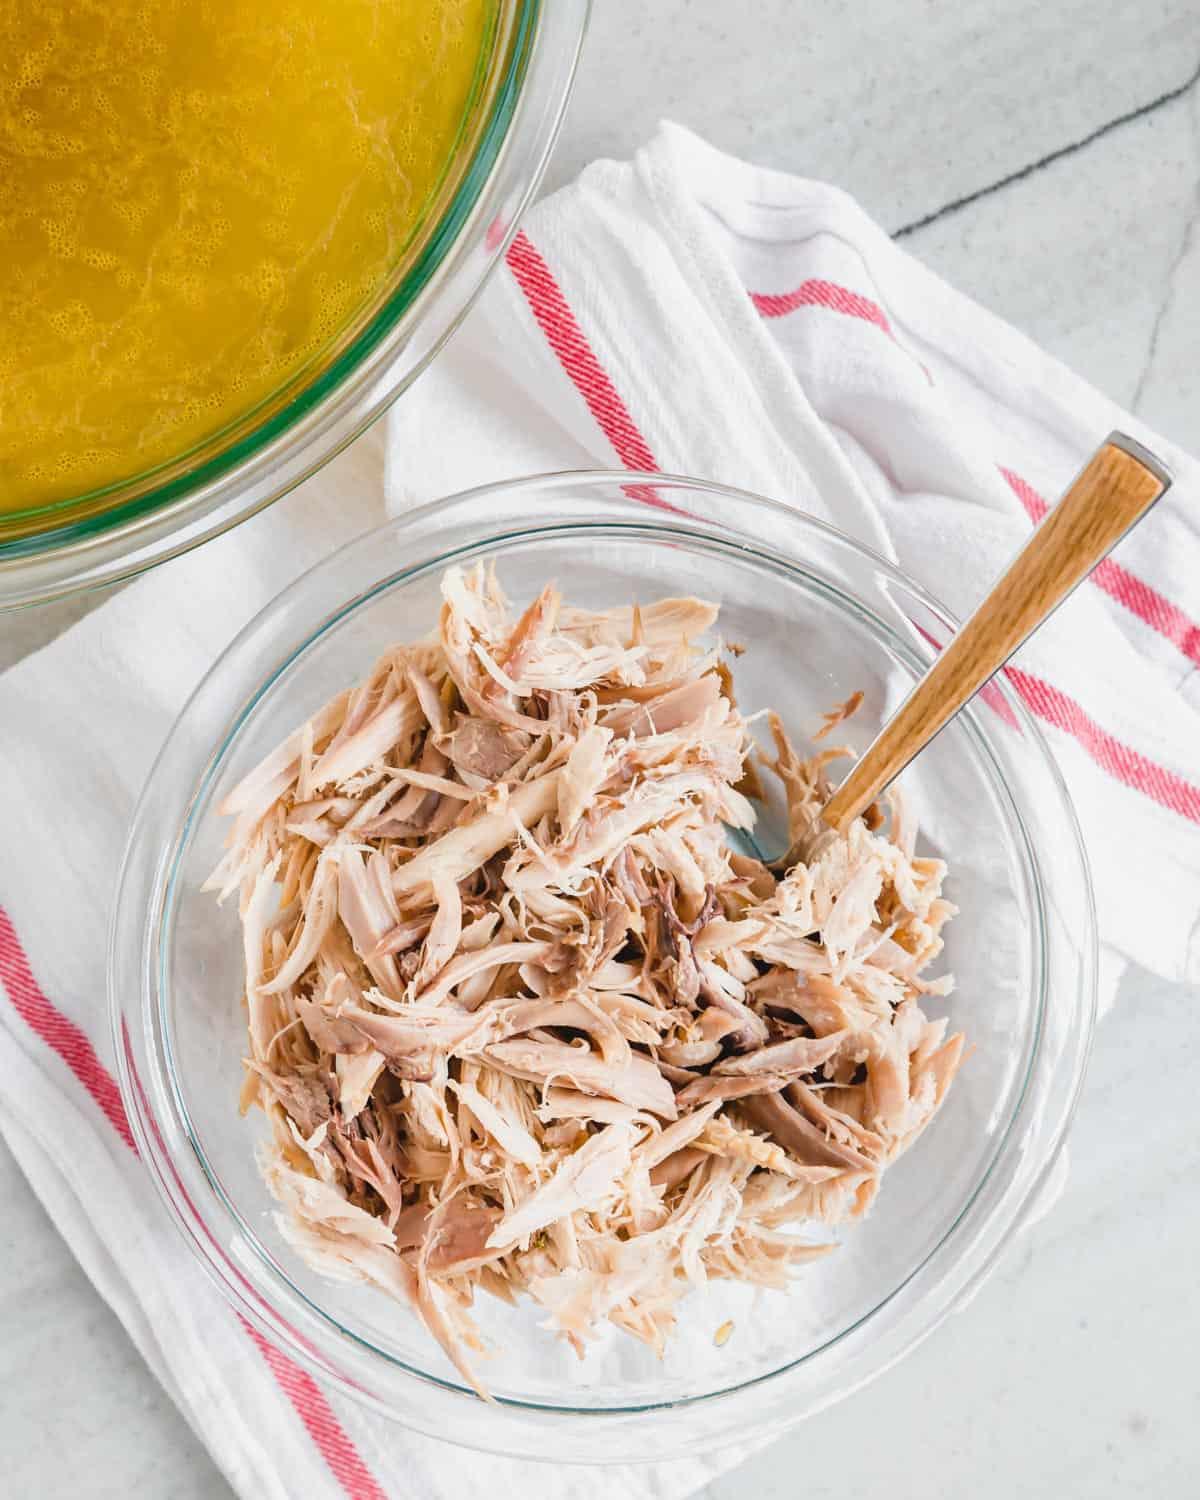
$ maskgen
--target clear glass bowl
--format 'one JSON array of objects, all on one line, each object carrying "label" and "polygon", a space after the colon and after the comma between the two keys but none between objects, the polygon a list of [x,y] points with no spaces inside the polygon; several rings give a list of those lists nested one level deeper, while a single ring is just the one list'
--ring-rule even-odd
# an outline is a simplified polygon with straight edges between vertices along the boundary
[{"label": "clear glass bowl", "polygon": [[54,506],[53,513],[0,514],[0,610],[37,603],[132,575],[215,536],[287,493],[355,438],[411,383],[453,332],[503,253],[541,177],[569,96],[591,0],[494,0],[492,31],[454,157],[400,266],[374,299],[347,324],[314,365],[237,422],[170,463],[100,493]]},{"label": "clear glass bowl", "polygon": [[[760,1292],[718,1281],[684,1299],[678,1331],[663,1361],[615,1329],[581,1361],[540,1327],[537,1312],[480,1299],[477,1314],[497,1350],[482,1368],[497,1404],[478,1404],[410,1312],[375,1290],[327,1282],[301,1264],[280,1236],[253,1155],[266,1121],[236,1113],[244,1044],[238,916],[199,888],[218,858],[225,830],[213,807],[246,770],[336,691],[360,677],[386,644],[425,632],[437,618],[439,576],[449,560],[491,559],[518,605],[552,578],[585,606],[691,592],[720,601],[722,636],[745,646],[734,675],[743,710],[773,705],[802,737],[829,707],[861,688],[866,700],[845,735],[860,750],[954,627],[944,609],[889,564],[818,521],[763,499],[681,478],[570,473],[487,487],[408,515],[348,545],[282,593],[232,644],[186,706],[149,779],[131,835],[111,940],[110,992],[123,1095],[145,1160],[183,1234],[234,1307],[322,1377],[405,1424],[492,1450],[574,1463],[661,1458],[781,1430],[860,1386],[930,1332],[981,1279],[1028,1209],[1061,1145],[1081,1081],[1094,1017],[1094,917],[1085,856],[1065,789],[1041,736],[1003,683],[953,721],[904,776],[930,848],[950,861],[949,895],[962,910],[949,927],[945,960],[959,986],[942,1007],[976,1046],[937,1120],[889,1174],[868,1219],[844,1232],[838,1252],[802,1270],[789,1293]],[[734,1334],[718,1349],[713,1333],[730,1318]],[[764,828],[762,841],[782,847],[781,830]]]}]

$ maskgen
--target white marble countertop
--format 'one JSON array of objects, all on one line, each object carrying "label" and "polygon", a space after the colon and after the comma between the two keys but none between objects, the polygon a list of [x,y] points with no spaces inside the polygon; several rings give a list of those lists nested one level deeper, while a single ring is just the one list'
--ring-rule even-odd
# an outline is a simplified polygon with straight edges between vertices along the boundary
[{"label": "white marble countertop", "polygon": [[[595,155],[628,155],[662,117],[676,118],[736,154],[839,183],[945,277],[1015,324],[1172,439],[1200,449],[1200,0],[1083,4],[1081,0],[831,1],[807,8],[782,0],[730,7],[726,0],[597,0],[592,36],[548,186],[560,185]],[[895,1371],[712,1486],[706,1500],[795,1496],[929,1500],[952,1496],[1183,1497],[1200,1493],[1195,1247],[1200,1239],[1200,1133],[1195,1082],[1200,1065],[1199,992],[1128,975],[1115,1014],[1101,1028],[1071,1146],[1071,1181],[1053,1213],[1029,1233],[976,1300]],[[3,1494],[227,1500],[229,1490],[78,1267],[8,1156],[0,1147],[0,1445]],[[0,622],[0,667],[52,637],[88,606],[77,602]]]}]

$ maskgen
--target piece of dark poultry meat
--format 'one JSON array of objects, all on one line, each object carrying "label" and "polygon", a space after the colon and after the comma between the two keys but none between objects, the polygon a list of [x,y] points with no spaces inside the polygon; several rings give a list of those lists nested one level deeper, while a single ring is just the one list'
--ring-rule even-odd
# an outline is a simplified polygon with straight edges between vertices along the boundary
[{"label": "piece of dark poultry meat", "polygon": [[[831,749],[803,759],[774,719],[775,759],[761,753],[732,696],[730,669],[710,641],[716,607],[690,598],[594,612],[570,608],[548,587],[514,620],[493,575],[479,567],[447,572],[437,633],[385,652],[368,676],[291,734],[225,801],[233,828],[213,888],[239,897],[246,971],[247,1053],[243,1104],[258,1104],[271,1122],[261,1164],[289,1241],[318,1270],[369,1282],[410,1303],[474,1388],[485,1394],[467,1355],[481,1346],[470,1308],[475,1291],[531,1296],[577,1350],[609,1319],[661,1351],[689,1284],[723,1276],[779,1288],[793,1268],[829,1250],[828,1227],[865,1213],[887,1166],[933,1118],[963,1058],[963,1040],[921,1009],[950,987],[926,974],[953,908],[942,898],[943,864],[915,853],[916,826],[906,812],[862,823],[780,877],[729,847],[726,830],[752,827],[762,774],[773,768],[785,787],[792,830],[808,828],[820,807]],[[827,730],[854,711],[854,698],[828,716]]]}]

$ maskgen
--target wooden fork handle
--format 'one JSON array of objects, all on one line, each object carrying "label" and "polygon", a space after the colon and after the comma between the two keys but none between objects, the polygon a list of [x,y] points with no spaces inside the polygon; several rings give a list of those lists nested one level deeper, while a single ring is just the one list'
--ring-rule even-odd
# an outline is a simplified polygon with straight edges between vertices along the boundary
[{"label": "wooden fork handle", "polygon": [[1113,432],[1037,529],[993,589],[944,650],[827,803],[821,817],[840,833],[861,813],[1092,570],[1171,485],[1171,474],[1153,455],[1125,435]]}]

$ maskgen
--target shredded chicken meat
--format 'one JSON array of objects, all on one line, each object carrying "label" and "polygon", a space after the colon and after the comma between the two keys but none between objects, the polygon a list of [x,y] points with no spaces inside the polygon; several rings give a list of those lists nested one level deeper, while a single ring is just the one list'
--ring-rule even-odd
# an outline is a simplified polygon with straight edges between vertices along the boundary
[{"label": "shredded chicken meat", "polygon": [[[689,597],[592,613],[566,607],[550,586],[514,621],[494,576],[478,567],[446,573],[439,626],[433,637],[386,651],[363,684],[336,697],[249,774],[223,803],[232,831],[212,887],[239,900],[245,955],[248,1053],[242,1107],[261,1106],[273,1126],[261,1160],[285,1236],[310,1264],[334,1277],[365,1280],[409,1301],[468,1381],[486,1396],[469,1356],[483,1347],[470,1311],[477,1288],[508,1300],[526,1293],[579,1352],[605,1319],[661,1351],[687,1288],[717,1276],[781,1288],[794,1267],[833,1248],[810,1234],[866,1213],[884,1170],[933,1118],[963,1058],[964,1040],[921,1009],[951,981],[925,977],[953,909],[941,895],[944,864],[915,854],[915,829],[896,799],[779,877],[731,844],[728,830],[751,830],[766,768],[782,781],[793,840],[810,827],[829,790],[825,772],[837,749],[801,759],[772,715],[773,757],[758,748],[712,639],[717,607]],[[858,704],[855,698],[830,715],[822,736]]]}]

